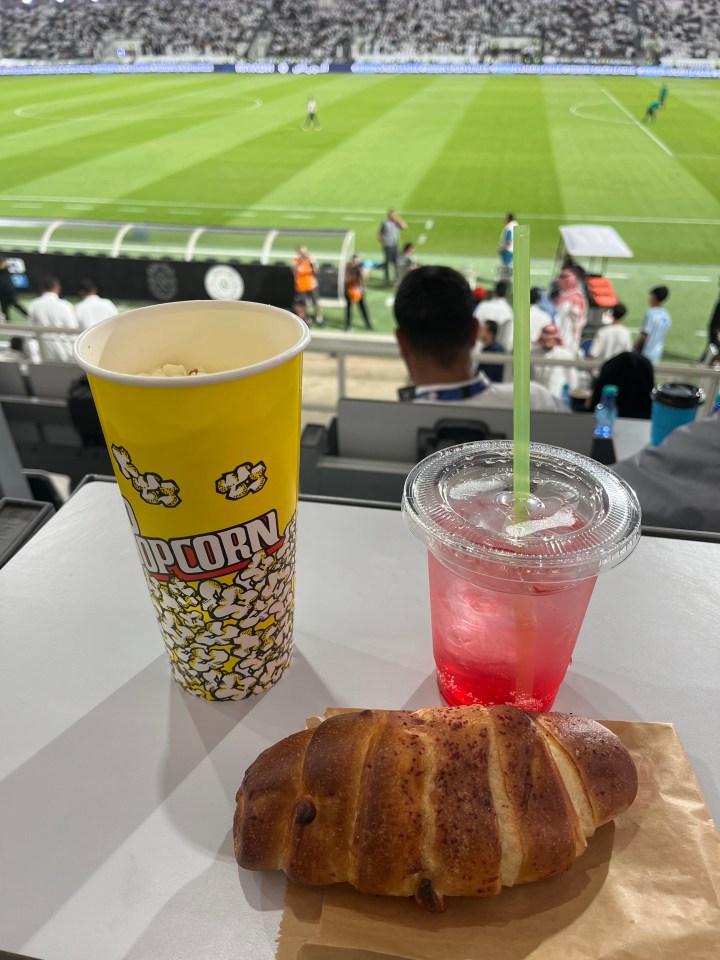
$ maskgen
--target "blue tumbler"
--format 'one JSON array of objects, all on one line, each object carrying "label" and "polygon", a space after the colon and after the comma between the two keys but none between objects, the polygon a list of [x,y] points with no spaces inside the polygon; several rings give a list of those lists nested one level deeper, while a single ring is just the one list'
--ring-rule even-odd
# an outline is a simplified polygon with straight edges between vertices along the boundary
[{"label": "blue tumbler", "polygon": [[666,437],[677,427],[692,422],[695,418],[698,407],[705,401],[705,394],[702,389],[689,384],[681,383],[669,383],[655,386],[651,394],[652,402],[651,427],[651,446],[659,446]]}]

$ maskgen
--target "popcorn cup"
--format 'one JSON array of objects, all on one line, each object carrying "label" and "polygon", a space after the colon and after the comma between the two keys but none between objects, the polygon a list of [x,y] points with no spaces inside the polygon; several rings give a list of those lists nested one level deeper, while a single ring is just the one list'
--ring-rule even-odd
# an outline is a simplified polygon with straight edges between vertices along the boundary
[{"label": "popcorn cup", "polygon": [[[280,678],[292,655],[296,511],[298,490],[302,352],[309,341],[308,326],[289,312],[259,304],[203,301],[166,304],[139,309],[102,322],[84,332],[76,341],[75,358],[87,373],[175,680],[190,694],[210,700],[240,700],[266,690]],[[200,368],[203,374],[172,376],[143,375],[171,363],[188,372]]]}]

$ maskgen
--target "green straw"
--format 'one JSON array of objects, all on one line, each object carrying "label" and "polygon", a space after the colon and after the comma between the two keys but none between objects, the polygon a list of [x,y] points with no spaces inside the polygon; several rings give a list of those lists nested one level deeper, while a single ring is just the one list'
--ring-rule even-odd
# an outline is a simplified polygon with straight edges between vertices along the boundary
[{"label": "green straw", "polygon": [[513,302],[514,324],[513,332],[514,394],[513,436],[514,442],[514,460],[513,464],[515,521],[519,523],[528,518],[527,506],[530,490],[530,324],[529,316],[530,300],[530,225],[523,225],[514,227],[513,240]]},{"label": "green straw", "polygon": [[[513,302],[514,324],[513,334],[514,388],[514,416],[513,420],[514,460],[513,465],[515,522],[521,522],[528,519],[528,503],[530,492],[530,295],[530,226],[515,226],[513,237]],[[530,597],[520,594],[516,597],[515,620],[517,638],[515,682],[516,692],[516,705],[526,709],[535,709],[532,698],[536,658],[536,621],[535,609]]]}]

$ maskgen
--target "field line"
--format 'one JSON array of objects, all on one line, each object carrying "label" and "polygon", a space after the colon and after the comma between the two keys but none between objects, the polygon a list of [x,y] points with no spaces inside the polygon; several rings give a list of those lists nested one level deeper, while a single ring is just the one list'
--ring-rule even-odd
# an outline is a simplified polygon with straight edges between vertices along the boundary
[{"label": "field line", "polygon": [[602,92],[641,130],[647,135],[672,158],[674,158],[673,152],[645,125],[640,121],[618,100],[605,88],[601,87]]},{"label": "field line", "polygon": [[[222,210],[234,216],[253,216],[259,213],[283,213],[288,212],[314,214],[365,215],[382,216],[386,207],[365,208],[271,205],[256,204],[235,207],[224,203],[196,202],[121,199],[80,196],[51,196],[16,194],[0,194],[0,202],[12,203],[39,202],[46,204],[58,204],[87,203],[99,206],[108,205],[135,210],[140,208],[181,209],[185,212],[189,210]],[[720,226],[720,219],[711,218],[655,217],[639,217],[598,213],[542,213],[520,212],[516,215],[522,220],[564,222],[585,222],[709,226]],[[419,210],[404,209],[402,213],[406,216],[419,218],[478,219],[489,219],[502,221],[505,216],[505,211],[483,211]]]},{"label": "field line", "polygon": [[627,125],[628,121],[606,117],[598,116],[591,113],[586,113],[582,112],[582,108],[590,107],[596,105],[604,105],[605,101],[598,100],[578,102],[569,108],[569,111],[572,115],[581,119],[588,119],[594,122],[603,122],[623,125]]},{"label": "field line", "polygon": [[669,281],[682,282],[704,282],[708,283],[713,282],[714,278],[713,277],[703,276],[677,275],[668,275],[663,278]]}]

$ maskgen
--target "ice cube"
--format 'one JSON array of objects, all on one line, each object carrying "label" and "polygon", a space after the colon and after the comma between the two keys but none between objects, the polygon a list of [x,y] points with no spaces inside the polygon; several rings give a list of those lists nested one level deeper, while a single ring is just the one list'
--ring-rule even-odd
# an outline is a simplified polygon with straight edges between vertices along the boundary
[{"label": "ice cube", "polygon": [[569,527],[573,525],[574,519],[574,513],[569,509],[564,508],[559,510],[553,515],[532,520],[523,521],[506,526],[505,533],[511,537],[522,538],[546,530],[550,530],[562,527]]}]

